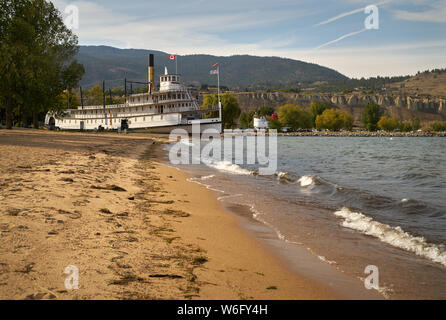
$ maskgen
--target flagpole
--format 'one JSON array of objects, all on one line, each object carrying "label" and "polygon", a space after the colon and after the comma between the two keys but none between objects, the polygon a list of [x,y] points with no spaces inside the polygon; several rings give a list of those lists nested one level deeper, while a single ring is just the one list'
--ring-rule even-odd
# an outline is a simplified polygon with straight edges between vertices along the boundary
[{"label": "flagpole", "polygon": [[219,112],[219,116],[221,122],[222,120],[222,109],[220,97],[220,67],[218,64],[217,68],[218,84],[218,98]]}]

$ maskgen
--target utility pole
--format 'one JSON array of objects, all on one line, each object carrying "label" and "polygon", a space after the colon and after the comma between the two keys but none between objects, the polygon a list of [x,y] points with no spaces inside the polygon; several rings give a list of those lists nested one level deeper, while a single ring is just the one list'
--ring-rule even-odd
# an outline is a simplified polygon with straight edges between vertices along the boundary
[{"label": "utility pole", "polygon": [[81,101],[82,111],[84,108],[83,93],[81,85],[80,87],[80,93]]},{"label": "utility pole", "polygon": [[222,120],[222,107],[220,97],[220,65],[218,65],[217,68],[218,85],[218,100],[219,112],[219,116],[221,122]]},{"label": "utility pole", "polygon": [[107,125],[107,118],[105,106],[105,81],[103,81],[103,109],[104,113],[105,125]]},{"label": "utility pole", "polygon": [[125,77],[125,103],[123,104],[126,104],[127,100],[127,80]]}]

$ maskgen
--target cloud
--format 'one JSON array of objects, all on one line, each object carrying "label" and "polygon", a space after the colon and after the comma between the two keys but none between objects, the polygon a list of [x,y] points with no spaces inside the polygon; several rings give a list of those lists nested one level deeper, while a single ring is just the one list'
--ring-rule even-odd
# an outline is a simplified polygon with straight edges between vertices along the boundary
[{"label": "cloud", "polygon": [[433,3],[425,3],[428,7],[428,9],[423,11],[415,11],[417,12],[402,10],[394,10],[394,14],[397,19],[404,20],[420,22],[442,23],[446,23],[446,0],[440,0],[442,1],[437,1]]},{"label": "cloud", "polygon": [[[283,8],[273,7],[268,10],[262,10],[257,6],[242,5],[248,10],[212,10],[199,6],[194,9],[198,12],[191,13],[192,8],[183,8],[182,4],[170,6],[170,10],[144,3],[140,3],[137,12],[132,15],[114,11],[113,5],[105,7],[90,1],[76,1],[69,4],[76,5],[79,9],[80,22],[78,30],[74,30],[79,37],[81,44],[107,44],[127,48],[147,48],[178,53],[205,52],[209,49],[218,52],[219,48],[226,47],[230,48],[239,53],[242,47],[253,50],[261,45],[269,44],[275,47],[282,45],[290,45],[293,40],[285,39],[273,40],[266,37],[255,44],[245,40],[244,44],[235,46],[232,39],[228,37],[228,33],[235,34],[240,31],[246,32],[268,27],[301,17],[309,14],[309,10],[303,9],[296,11]],[[54,0],[55,5],[63,12],[65,7],[68,3],[64,0]],[[154,10],[144,11],[143,5]]]},{"label": "cloud", "polygon": [[[313,1],[310,7],[304,7],[305,0],[301,0],[296,6],[296,0],[283,1],[279,4],[260,0],[256,3],[234,0],[214,2],[198,0],[194,3],[175,3],[149,0],[139,1],[134,0],[131,7],[121,2],[114,1],[103,6],[91,0],[74,1],[64,0],[52,0],[62,12],[67,4],[78,5],[80,17],[80,29],[75,30],[81,44],[88,45],[110,45],[122,48],[136,48],[158,50],[178,55],[191,54],[211,54],[221,56],[228,56],[236,54],[247,54],[261,56],[279,56],[316,63],[333,68],[351,77],[404,74],[413,73],[430,68],[444,67],[444,54],[440,51],[446,48],[446,40],[434,38],[429,42],[417,42],[415,37],[412,42],[406,40],[401,45],[391,39],[381,39],[378,46],[361,47],[327,46],[365,31],[361,30],[346,34],[319,46],[322,50],[314,49],[317,30],[311,26],[310,20],[317,5]],[[431,10],[430,2],[426,0],[405,0],[416,6],[424,5],[425,11]],[[358,6],[366,5],[369,1],[361,0],[343,0]],[[337,20],[348,15],[342,14],[329,19],[326,24]],[[329,30],[322,35],[327,38],[333,35],[334,30]],[[392,7],[403,0],[393,0]],[[401,7],[407,11],[413,7]],[[322,38],[321,42],[331,39]]]}]

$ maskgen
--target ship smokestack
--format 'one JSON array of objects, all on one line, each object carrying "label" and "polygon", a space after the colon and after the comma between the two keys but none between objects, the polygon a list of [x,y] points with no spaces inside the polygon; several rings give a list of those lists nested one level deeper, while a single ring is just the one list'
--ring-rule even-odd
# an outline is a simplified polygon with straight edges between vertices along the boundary
[{"label": "ship smokestack", "polygon": [[153,93],[155,87],[155,83],[154,64],[154,56],[155,55],[151,54],[149,56],[149,65],[148,74],[149,80],[148,78],[149,84],[149,93]]}]

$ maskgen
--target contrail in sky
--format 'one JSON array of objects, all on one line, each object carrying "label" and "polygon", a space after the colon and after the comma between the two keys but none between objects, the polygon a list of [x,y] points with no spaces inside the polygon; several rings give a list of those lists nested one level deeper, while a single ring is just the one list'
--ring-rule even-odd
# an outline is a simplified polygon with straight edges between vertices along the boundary
[{"label": "contrail in sky", "polygon": [[350,33],[344,35],[336,39],[323,44],[315,48],[315,50],[322,48],[329,45],[340,41],[344,39],[361,33],[367,30],[365,27],[364,29]]},{"label": "contrail in sky", "polygon": [[[314,25],[315,27],[318,26],[330,23],[337,20],[347,16],[361,12],[363,12],[366,7],[364,7],[362,8],[356,9],[351,11],[340,14],[334,17],[328,19],[324,21],[318,23]],[[379,6],[392,1],[393,0],[388,0],[378,3],[374,5]]]}]

